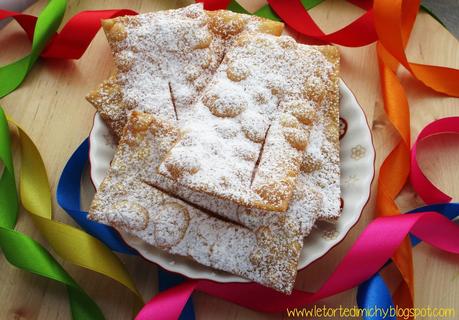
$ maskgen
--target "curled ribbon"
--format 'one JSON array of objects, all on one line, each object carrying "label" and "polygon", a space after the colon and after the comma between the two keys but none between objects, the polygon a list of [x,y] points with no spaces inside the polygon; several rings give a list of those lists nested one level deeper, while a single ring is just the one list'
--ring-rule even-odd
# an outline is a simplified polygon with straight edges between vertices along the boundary
[{"label": "curled ribbon", "polygon": [[[397,215],[401,213],[396,204],[395,199],[406,182],[410,169],[409,157],[410,139],[409,105],[404,90],[396,75],[396,63],[385,62],[385,58],[389,59],[383,47],[378,42],[377,47],[382,93],[384,101],[384,105],[387,117],[399,134],[400,140],[381,165],[376,196],[376,212],[378,216],[390,216]],[[413,271],[411,245],[407,237],[401,244],[394,254],[393,260],[401,274],[403,280],[399,288],[395,290],[394,299],[397,306],[408,308],[413,306],[414,293],[413,284]]]},{"label": "curled ribbon", "polygon": [[72,317],[77,320],[92,319],[104,319],[103,315],[99,308],[93,301],[43,246],[29,237],[21,233],[14,230],[19,207],[19,201],[16,189],[12,156],[10,142],[8,123],[2,108],[0,108],[0,159],[4,167],[3,173],[0,179],[0,246],[5,256],[10,263],[16,267],[27,271],[56,281],[66,285],[68,293]]},{"label": "curled ribbon", "polygon": [[[225,1],[218,1],[199,0],[195,2],[203,2],[206,10],[212,10],[225,9],[236,12],[247,14],[252,14],[248,11],[236,1],[232,0],[227,3],[227,5]],[[262,17],[267,18],[272,20],[281,21],[281,19],[271,8],[270,4],[265,4],[253,14]],[[300,0],[302,9],[308,10],[314,7],[324,0]]]},{"label": "curled ribbon", "polygon": [[36,22],[32,17],[24,15],[20,13],[12,12],[4,10],[0,10],[0,19],[11,17],[15,19],[27,33],[32,42],[32,46],[30,54],[12,63],[0,68],[0,98],[5,96],[17,88],[23,81],[51,37],[55,32],[61,23],[67,4],[66,0],[50,0],[40,14]]},{"label": "curled ribbon", "polygon": [[[414,213],[426,211],[435,211],[440,213],[449,219],[453,219],[459,215],[459,203],[454,203],[432,204],[440,202],[449,202],[452,198],[441,191],[430,182],[421,171],[417,162],[417,146],[418,142],[434,135],[455,133],[459,133],[459,117],[449,117],[434,121],[426,126],[419,134],[411,150],[411,170],[410,175],[412,186],[425,202],[432,205],[430,205],[410,211],[409,213]],[[388,289],[383,280],[377,274],[358,288],[358,304],[362,307],[376,305],[385,309],[388,305],[392,305],[392,299],[388,300],[386,293]],[[411,239],[412,246],[416,245],[421,241],[417,238],[412,236]]]},{"label": "curled ribbon", "polygon": [[[373,12],[371,9],[347,26],[337,31],[330,34],[325,34],[314,21],[298,0],[267,0],[270,6],[285,23],[298,32],[307,37],[320,40],[329,43],[333,43],[350,47],[358,47],[370,44],[377,40],[377,35],[374,29],[373,23]],[[361,5],[363,6],[369,1],[363,0]]]},{"label": "curled ribbon", "polygon": [[[388,310],[392,307],[395,308],[389,289],[379,272],[368,280],[359,285],[357,292],[357,303],[360,308],[367,309],[377,307],[381,310]],[[424,206],[408,212],[407,214],[431,211],[434,211],[439,213],[451,220],[459,216],[459,203],[445,203],[443,204],[439,204]],[[371,316],[367,314],[363,314],[363,320],[376,320],[383,319],[377,315]],[[414,236],[410,235],[413,247],[422,241]],[[395,320],[395,317],[388,316],[384,319]]]},{"label": "curled ribbon", "polygon": [[239,283],[233,283],[221,284],[206,280],[190,280],[180,285],[159,294],[145,306],[137,316],[135,320],[143,320],[156,318],[165,319],[177,319],[180,314],[181,310],[193,291],[197,290],[258,311],[267,312],[285,312],[286,308],[299,307],[347,290],[368,279],[380,269],[391,256],[409,232],[435,247],[451,253],[459,254],[459,227],[438,213],[432,212],[424,212],[404,215],[398,215],[390,217],[380,217],[371,222],[359,237],[330,277],[317,292],[311,293],[295,289],[292,294],[288,296],[254,283],[243,284]]},{"label": "curled ribbon", "polygon": [[[11,120],[8,121],[17,128],[21,147],[20,199],[23,206],[29,213],[35,225],[56,253],[65,260],[77,265],[107,276],[120,283],[130,290],[141,301],[142,299],[134,283],[121,262],[105,245],[95,238],[80,230],[65,224],[52,220],[51,197],[46,171],[41,157],[33,142],[23,129]],[[6,169],[1,181],[10,181],[13,174],[10,156],[6,156],[4,161]],[[27,261],[27,254],[44,255],[36,252],[40,249],[30,249],[32,252],[24,252],[12,261]],[[3,188],[9,196],[13,195],[14,186],[11,182],[7,184],[4,182]],[[10,215],[4,226],[10,227],[14,226],[15,216]],[[9,145],[8,135],[2,134],[2,145]],[[11,202],[15,197],[8,199],[3,199],[2,204],[4,206]],[[3,111],[1,111],[3,122],[2,126],[8,128],[3,116]],[[70,280],[61,276],[60,281],[66,281],[71,284]],[[37,273],[41,269],[31,269]],[[3,152],[10,151],[4,147]],[[52,275],[48,273],[44,270],[43,274]],[[23,248],[31,248],[30,244]],[[54,266],[49,264],[44,266]]]},{"label": "curled ribbon", "polygon": [[427,86],[438,92],[459,98],[459,70],[451,68],[438,66],[410,63],[407,59],[404,49],[416,17],[419,7],[419,0],[409,1],[402,1],[398,4],[396,0],[389,6],[387,1],[381,0],[374,1],[375,18],[374,23],[380,42],[389,53],[409,71],[414,77],[422,82]]},{"label": "curled ribbon", "polygon": [[[129,254],[137,254],[137,252],[126,245],[117,232],[112,227],[92,221],[87,219],[87,212],[82,211],[80,204],[80,185],[84,172],[84,168],[88,165],[89,147],[89,139],[85,139],[75,151],[68,161],[63,170],[59,180],[56,193],[56,197],[59,205],[87,232],[101,241],[109,248],[114,251]],[[158,287],[159,291],[164,291],[174,286],[183,281],[183,277],[158,268]],[[192,302],[190,299],[182,312],[181,319],[190,320],[194,320],[194,311]]]},{"label": "curled ribbon", "polygon": [[459,117],[448,117],[433,122],[428,125],[421,131],[412,147],[411,156],[411,171],[410,178],[414,189],[426,203],[450,202],[452,198],[444,193],[431,183],[423,173],[418,164],[416,159],[417,153],[417,146],[419,142],[434,135],[443,134],[459,134]]},{"label": "curled ribbon", "polygon": [[100,28],[100,20],[125,15],[133,15],[137,14],[135,11],[126,9],[83,11],[72,17],[63,28],[60,34],[56,32],[62,20],[67,4],[66,0],[50,0],[47,5],[40,14],[38,18],[30,15],[4,10],[0,10],[0,20],[11,17],[15,19],[25,31],[28,37],[32,42],[32,48],[30,54],[22,58],[17,61],[0,68],[0,98],[6,96],[17,88],[22,82],[40,55],[45,58],[79,59],[83,54],[94,37]]}]

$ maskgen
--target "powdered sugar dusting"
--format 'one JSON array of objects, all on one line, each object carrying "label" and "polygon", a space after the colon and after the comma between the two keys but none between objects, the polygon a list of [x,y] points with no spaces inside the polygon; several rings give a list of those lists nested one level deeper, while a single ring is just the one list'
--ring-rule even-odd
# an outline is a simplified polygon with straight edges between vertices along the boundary
[{"label": "powdered sugar dusting", "polygon": [[154,122],[158,120],[147,114],[134,112],[128,122],[125,133],[120,142],[107,176],[101,185],[90,207],[89,218],[105,223],[126,231],[167,252],[189,257],[202,264],[237,274],[284,292],[290,292],[295,278],[297,262],[301,247],[302,237],[298,233],[280,225],[267,227],[260,227],[253,230],[219,219],[144,182],[154,174],[154,168],[146,164],[166,151],[164,147],[173,143],[176,133],[173,127]]},{"label": "powdered sugar dusting", "polygon": [[[244,30],[257,30],[261,20],[240,21],[248,18],[232,18],[233,23],[227,28],[227,16],[210,14],[204,17],[202,7],[197,5],[182,9],[138,16],[122,20],[128,36],[112,44],[120,73],[114,82],[123,90],[106,90],[103,99],[98,100],[99,108],[109,105],[105,118],[121,129],[126,121],[126,108],[144,111],[156,116],[134,112],[109,172],[91,206],[90,217],[129,232],[168,252],[190,257],[203,264],[237,274],[288,293],[292,288],[304,236],[308,234],[317,218],[335,219],[339,212],[339,175],[337,106],[337,61],[330,63],[325,59],[321,49],[297,45],[291,38],[283,37],[278,40],[279,51],[297,51],[315,64],[303,79],[302,88],[294,87],[296,77],[281,76],[271,70],[265,82],[248,85],[252,76],[252,61],[241,57],[256,37],[230,38]],[[201,154],[210,157],[223,150],[239,163],[234,165],[237,171],[250,171],[249,188],[287,179],[278,186],[294,190],[286,214],[245,207],[182,187],[174,181],[157,173],[156,168],[178,140],[185,147],[193,145],[195,139],[199,139],[198,149],[200,156],[192,155],[183,160],[185,175],[196,175]],[[161,34],[162,47],[152,43],[158,36],[149,32],[152,28]],[[182,27],[191,25],[197,29],[182,36]],[[179,20],[177,27],[166,30],[168,20]],[[217,219],[214,213],[229,219],[246,227]],[[260,46],[269,45],[270,37],[261,37]],[[130,75],[134,70],[146,73],[146,78]],[[274,58],[261,54],[259,65]],[[294,175],[288,166],[283,166],[290,160],[295,162]],[[208,165],[207,170],[224,171],[224,167]],[[141,53],[150,51],[163,54],[167,59],[157,59],[158,55]],[[233,44],[237,47],[232,49],[220,65],[225,52]],[[265,156],[258,160],[262,143]],[[213,135],[199,134],[203,127]],[[276,52],[278,59],[292,58]],[[209,33],[213,39],[206,48]],[[232,51],[241,51],[231,59]],[[184,135],[178,130],[187,127]]]},{"label": "powdered sugar dusting", "polygon": [[206,12],[201,3],[179,9],[148,13],[132,16],[120,17],[104,21],[103,26],[113,52],[118,72],[112,81],[118,83],[120,99],[111,102],[102,94],[97,97],[89,95],[88,99],[104,114],[104,119],[114,119],[108,122],[115,134],[119,137],[126,122],[126,114],[133,109],[151,113],[161,116],[165,119],[173,119],[192,104],[209,81],[223,58],[227,46],[230,46],[235,36],[248,30],[254,31],[260,28],[271,27],[265,31],[279,33],[282,29],[282,24],[247,15],[232,13],[226,11]]},{"label": "powdered sugar dusting", "polygon": [[[300,168],[302,153],[307,144],[310,122],[306,123],[304,118],[297,116],[298,110],[322,97],[315,95],[325,91],[324,87],[328,84],[328,77],[333,67],[316,48],[296,44],[289,36],[278,37],[262,34],[240,36],[225,57],[200,99],[193,105],[185,110],[179,122],[183,132],[183,138],[172,149],[159,168],[159,172],[195,190],[204,192],[237,202],[242,205],[271,210],[286,211]],[[261,156],[261,162],[256,166],[267,129],[272,123],[272,128],[267,137],[268,143]],[[231,135],[226,134],[222,136],[218,129],[221,123]],[[296,109],[290,108],[294,104]]]}]

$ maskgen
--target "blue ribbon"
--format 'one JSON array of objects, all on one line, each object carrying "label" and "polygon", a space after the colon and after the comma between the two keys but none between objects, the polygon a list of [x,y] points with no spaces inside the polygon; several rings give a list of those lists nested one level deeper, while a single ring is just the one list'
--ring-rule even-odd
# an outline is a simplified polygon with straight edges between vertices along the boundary
[{"label": "blue ribbon", "polygon": [[[57,191],[57,200],[59,204],[85,231],[99,239],[114,251],[127,254],[137,254],[137,252],[126,245],[116,231],[110,227],[87,219],[87,212],[81,211],[80,200],[80,185],[84,169],[88,162],[89,146],[89,141],[87,138],[77,149],[73,154],[64,168],[59,181]],[[357,292],[357,303],[359,307],[363,309],[378,308],[381,310],[388,310],[394,307],[390,292],[379,272],[359,286]],[[449,203],[424,206],[406,213],[411,213],[433,211],[437,212],[452,220],[459,215],[459,203]],[[158,268],[158,284],[160,292],[166,290],[184,281],[183,277]],[[191,300],[189,300],[181,315],[180,319],[195,319],[194,310]],[[363,320],[396,320],[396,318],[388,315],[384,318],[381,313],[370,315],[364,313]],[[420,243],[419,239],[410,235],[413,247]]]},{"label": "blue ribbon", "polygon": [[[87,219],[87,212],[81,210],[80,201],[80,189],[81,181],[85,166],[88,164],[89,146],[89,139],[86,139],[76,150],[72,155],[65,166],[59,180],[56,195],[58,204],[75,220],[81,228],[101,241],[114,251],[126,254],[137,255],[137,252],[125,244],[116,230],[109,226],[92,221]],[[158,280],[158,286],[160,291],[166,290],[182,282],[185,278],[158,268],[159,272]],[[190,298],[187,303],[181,315],[180,319],[185,320],[194,320],[195,316],[192,302]]]},{"label": "blue ribbon", "polygon": [[77,149],[68,161],[62,172],[58,185],[56,194],[58,204],[88,233],[99,239],[109,247],[113,251],[128,254],[136,254],[136,252],[125,244],[117,232],[111,227],[87,219],[87,212],[81,211],[80,200],[80,182],[87,162],[89,149],[89,141],[87,138]]},{"label": "blue ribbon", "polygon": [[[390,291],[379,273],[377,273],[371,278],[365,282],[359,285],[357,292],[357,302],[358,306],[366,311],[371,310],[375,312],[377,308],[386,312],[394,307]],[[384,317],[383,313],[378,313],[370,315],[364,313],[362,318],[366,320],[383,320],[381,319],[390,320],[396,320],[396,317],[388,316]]]},{"label": "blue ribbon", "polygon": [[[391,308],[395,308],[392,299],[390,292],[385,282],[378,271],[372,278],[359,285],[357,292],[357,303],[360,308],[368,310],[378,308],[386,311]],[[448,203],[444,204],[437,204],[424,206],[407,212],[407,214],[422,212],[434,211],[439,213],[451,220],[458,216],[459,216],[459,203]],[[389,315],[384,318],[381,313],[370,315],[364,313],[363,318],[365,320],[381,320],[383,319],[396,320],[396,317]],[[410,234],[412,246],[415,246],[421,242],[421,240]],[[383,268],[391,262],[389,261]]]}]

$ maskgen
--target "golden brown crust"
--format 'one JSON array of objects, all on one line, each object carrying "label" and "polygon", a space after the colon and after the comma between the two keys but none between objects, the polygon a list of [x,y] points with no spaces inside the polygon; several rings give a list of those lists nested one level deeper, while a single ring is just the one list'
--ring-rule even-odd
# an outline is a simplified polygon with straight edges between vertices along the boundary
[{"label": "golden brown crust", "polygon": [[111,41],[120,41],[124,40],[127,36],[124,25],[122,22],[118,22],[117,20],[113,19],[104,19],[106,20],[102,20],[102,27],[105,33],[107,38]]},{"label": "golden brown crust", "polygon": [[225,39],[238,34],[242,32],[249,21],[257,25],[256,30],[249,30],[279,36],[283,33],[284,23],[255,16],[249,16],[225,10],[217,10],[215,11],[206,11],[210,19],[209,25],[211,30],[216,34]]},{"label": "golden brown crust", "polygon": [[258,26],[258,31],[262,33],[271,34],[276,36],[280,36],[282,33],[284,28],[284,24],[276,21],[263,19],[260,23],[259,28]]},{"label": "golden brown crust", "polygon": [[116,141],[120,137],[127,119],[127,110],[130,109],[123,100],[121,88],[120,84],[118,83],[116,75],[113,75],[102,83],[99,87],[89,93],[86,97],[87,101],[91,103],[97,110],[100,114],[102,118],[114,134]]}]

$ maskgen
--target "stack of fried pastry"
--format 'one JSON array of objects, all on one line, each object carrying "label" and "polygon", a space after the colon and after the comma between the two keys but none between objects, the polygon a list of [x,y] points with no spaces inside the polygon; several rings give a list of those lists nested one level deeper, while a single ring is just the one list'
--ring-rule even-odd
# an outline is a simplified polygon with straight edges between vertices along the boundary
[{"label": "stack of fried pastry", "polygon": [[187,257],[206,266],[235,274],[289,294],[293,287],[304,240],[318,219],[336,220],[340,212],[338,114],[339,102],[338,79],[339,56],[336,48],[328,46],[308,46],[296,43],[291,37],[280,35],[284,27],[281,23],[227,11],[206,11],[198,4],[180,9],[115,18],[102,22],[116,65],[116,72],[86,97],[97,109],[119,143],[108,173],[98,190],[90,208],[89,218],[129,233],[168,253]]}]

